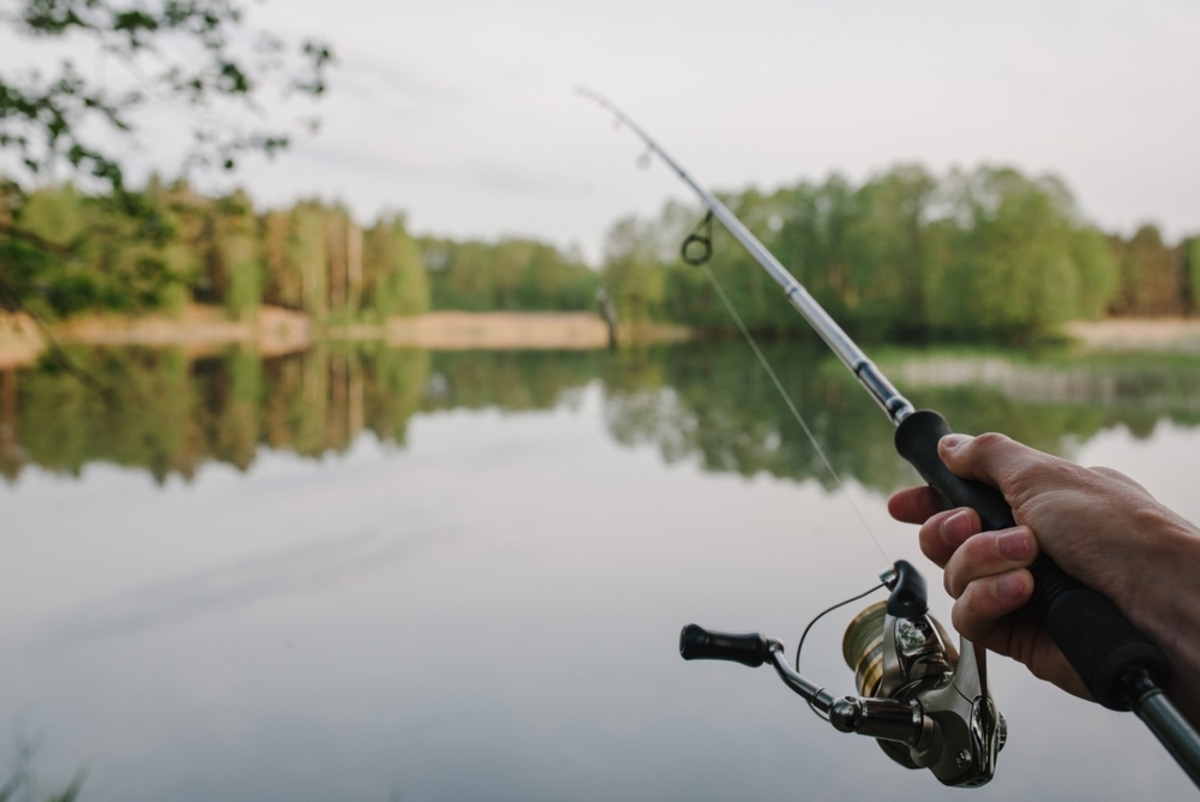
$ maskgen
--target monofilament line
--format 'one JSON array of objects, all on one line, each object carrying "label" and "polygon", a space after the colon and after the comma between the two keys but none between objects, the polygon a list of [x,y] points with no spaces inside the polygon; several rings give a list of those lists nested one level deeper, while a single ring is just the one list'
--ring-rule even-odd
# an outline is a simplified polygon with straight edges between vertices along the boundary
[{"label": "monofilament line", "polygon": [[722,286],[708,266],[704,264],[701,268],[772,382],[806,435],[820,459],[835,481],[839,491],[847,500],[862,525],[864,530],[881,554],[889,567],[893,564],[862,513],[847,490],[842,479],[829,460],[814,434],[774,371],[749,330],[725,293]]}]

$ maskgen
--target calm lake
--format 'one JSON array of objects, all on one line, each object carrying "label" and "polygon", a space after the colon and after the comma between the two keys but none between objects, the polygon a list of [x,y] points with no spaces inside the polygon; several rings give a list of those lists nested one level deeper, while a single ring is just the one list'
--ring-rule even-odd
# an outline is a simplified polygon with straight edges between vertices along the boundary
[{"label": "calm lake", "polygon": [[[193,359],[178,351],[115,349],[73,352],[88,377],[31,369],[0,373],[0,776],[29,772],[35,799],[64,788],[83,771],[83,800],[479,800],[980,799],[1111,800],[1193,798],[1189,782],[1138,721],[1065,696],[1002,658],[991,662],[993,693],[1010,726],[996,780],[979,791],[955,790],[891,763],[869,739],[836,733],[765,669],[680,660],[676,645],[682,624],[762,631],[793,646],[808,619],[826,606],[870,587],[887,563],[854,512],[855,504],[890,560],[907,558],[928,571],[936,615],[949,622],[939,573],[919,556],[914,528],[889,521],[886,494],[916,477],[891,451],[891,425],[842,368],[811,343],[773,343],[768,354],[846,484],[840,491],[745,345],[728,343],[609,353],[441,353],[339,344],[266,361],[247,351]],[[1200,520],[1200,357],[939,352],[882,351],[877,360],[916,404],[940,409],[959,431],[998,430],[1082,462],[1122,469],[1191,520]],[[805,645],[805,674],[842,694],[853,688],[840,651],[843,629],[866,599],[823,619]]]}]

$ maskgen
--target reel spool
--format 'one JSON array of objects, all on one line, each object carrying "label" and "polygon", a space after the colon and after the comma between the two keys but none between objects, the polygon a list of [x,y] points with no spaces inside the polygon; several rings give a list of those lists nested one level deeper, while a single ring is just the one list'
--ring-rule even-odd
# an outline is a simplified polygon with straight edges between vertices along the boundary
[{"label": "reel spool", "polygon": [[880,601],[865,608],[848,625],[842,644],[843,656],[847,665],[855,674],[855,686],[860,695],[904,699],[911,698],[921,692],[941,687],[949,682],[959,662],[959,656],[942,624],[930,615],[926,614],[911,618],[895,618],[888,629],[888,601]]},{"label": "reel spool", "polygon": [[844,635],[842,647],[843,656],[848,667],[854,672],[855,688],[860,695],[868,697],[875,696],[883,675],[883,628],[887,605],[886,601],[880,601],[865,608],[850,622]]}]

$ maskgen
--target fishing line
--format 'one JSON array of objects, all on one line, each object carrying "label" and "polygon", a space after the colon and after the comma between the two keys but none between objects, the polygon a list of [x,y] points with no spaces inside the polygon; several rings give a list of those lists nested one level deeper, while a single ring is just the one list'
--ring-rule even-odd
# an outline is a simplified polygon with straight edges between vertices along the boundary
[{"label": "fishing line", "polygon": [[887,586],[887,582],[882,582],[857,595],[839,602],[818,613],[808,624],[803,631],[796,649],[795,663],[796,671],[800,673],[801,652],[807,636],[812,627],[825,615],[837,609],[867,596]]},{"label": "fishing line", "polygon": [[[889,569],[893,564],[862,512],[849,493],[840,475],[833,466],[804,418],[782,384],[752,335],[707,264],[713,254],[713,214],[711,208],[701,223],[685,240],[680,250],[681,259],[690,265],[700,267],[757,357],[760,363],[799,424],[825,467],[833,478],[840,494],[846,498],[867,535],[878,550]],[[637,163],[648,183],[661,192],[662,188],[658,186],[657,175],[648,168],[653,163],[648,159],[643,167],[643,158],[655,150],[652,146],[638,157]],[[703,252],[689,256],[688,249],[692,244],[700,246]]]},{"label": "fishing line", "polygon": [[834,479],[840,493],[846,498],[866,533],[878,550],[889,567],[894,565],[859,508],[848,491],[840,475],[835,469],[802,415],[774,371],[749,330],[725,293],[720,283],[707,264],[701,263],[700,267],[757,357],[760,363],[806,435],[824,465]]},{"label": "fishing line", "polygon": [[[806,626],[797,645],[795,661],[795,672],[800,673],[800,666],[801,652],[806,638],[813,625],[827,614],[837,609],[867,596],[874,592],[887,586],[888,582],[884,581],[866,591],[837,603],[818,613]],[[824,714],[816,708],[811,700],[807,700],[810,708],[819,718],[829,721],[828,714]]]}]

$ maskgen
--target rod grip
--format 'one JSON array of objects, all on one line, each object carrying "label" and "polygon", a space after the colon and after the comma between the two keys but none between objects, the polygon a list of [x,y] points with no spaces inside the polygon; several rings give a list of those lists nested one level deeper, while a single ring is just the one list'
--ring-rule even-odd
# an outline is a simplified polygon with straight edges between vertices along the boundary
[{"label": "rod grip", "polygon": [[[1044,622],[1048,633],[1086,685],[1096,702],[1115,710],[1129,710],[1121,678],[1132,668],[1145,667],[1160,681],[1165,680],[1169,670],[1165,656],[1105,597],[1067,574],[1043,552],[1030,567],[1035,584],[1029,605]],[[997,489],[977,481],[965,480],[951,473],[937,453],[939,439],[952,432],[946,420],[936,411],[920,410],[907,417],[898,427],[895,440],[897,450],[939,494],[946,508],[970,507],[978,511],[985,530],[994,531],[1016,526],[1011,508]]]},{"label": "rod grip", "polygon": [[695,624],[689,624],[682,629],[680,639],[680,653],[684,660],[703,659],[723,660],[737,662],[752,667],[758,667],[770,659],[770,648],[768,639],[760,633],[727,633],[707,630]]}]

